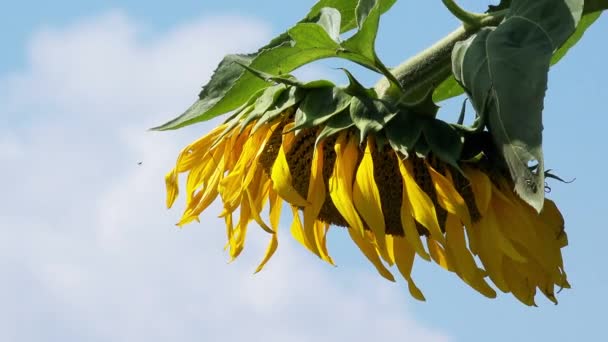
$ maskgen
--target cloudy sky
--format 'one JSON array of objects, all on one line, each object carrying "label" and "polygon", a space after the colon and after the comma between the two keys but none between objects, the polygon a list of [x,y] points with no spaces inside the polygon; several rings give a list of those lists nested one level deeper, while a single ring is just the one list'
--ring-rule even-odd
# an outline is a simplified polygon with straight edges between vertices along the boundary
[{"label": "cloudy sky", "polygon": [[[608,210],[605,181],[605,106],[608,50],[605,46],[608,19],[602,17],[573,52],[552,71],[545,113],[545,151],[547,164],[565,178],[577,180],[571,185],[553,184],[552,196],[563,210],[571,245],[565,250],[565,262],[574,289],[561,292],[558,307],[539,297],[539,308],[524,307],[508,294],[493,300],[485,299],[433,265],[418,263],[414,274],[428,301],[422,304],[410,298],[404,283],[391,284],[380,278],[337,230],[330,237],[330,249],[339,267],[328,266],[307,253],[284,234],[277,254],[261,274],[252,275],[267,243],[263,234],[252,234],[244,254],[231,265],[222,249],[225,240],[223,223],[215,217],[219,207],[212,207],[202,221],[180,230],[173,226],[181,212],[164,208],[164,177],[182,146],[208,131],[215,122],[200,124],[177,132],[153,133],[145,131],[187,108],[224,54],[251,51],[294,23],[314,2],[274,0],[194,1],[161,2],[92,0],[84,2],[61,0],[13,2],[0,11],[0,176],[3,181],[0,202],[0,341],[237,341],[334,341],[338,340],[479,341],[596,340],[604,331],[603,311],[608,303],[604,293],[607,232],[603,218]],[[436,1],[401,1],[383,21],[378,51],[387,64],[395,64],[441,37],[458,25]],[[326,61],[300,72],[301,77],[336,76],[337,61]],[[442,116],[454,117],[460,100],[444,104]],[[487,2],[480,0],[460,1],[464,5],[480,11]],[[364,72],[360,76],[371,84],[375,78]]]}]

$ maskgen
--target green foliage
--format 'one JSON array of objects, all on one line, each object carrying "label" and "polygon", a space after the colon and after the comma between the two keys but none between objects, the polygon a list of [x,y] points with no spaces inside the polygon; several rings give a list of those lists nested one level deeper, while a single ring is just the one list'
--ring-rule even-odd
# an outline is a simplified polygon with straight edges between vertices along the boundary
[{"label": "green foliage", "polygon": [[547,88],[547,77],[553,54],[573,33],[582,14],[583,0],[536,0],[532,2],[524,0],[513,0],[509,12],[502,23],[497,28],[486,28],[467,40],[456,45],[453,54],[454,77],[465,87],[478,114],[486,117],[489,129],[506,162],[515,183],[515,191],[539,212],[542,208],[544,199],[544,166],[542,150],[542,115],[545,92]]},{"label": "green foliage", "polygon": [[[244,70],[243,66],[271,74],[282,75],[313,61],[330,57],[344,58],[383,74],[397,84],[393,76],[377,57],[374,47],[380,14],[391,6],[395,1],[371,0],[360,0],[358,1],[320,1],[306,18],[286,32],[280,35],[255,53],[247,55],[228,55],[219,65],[208,84],[204,86],[198,100],[188,110],[178,117],[154,129],[159,130],[175,129],[210,119],[235,109],[243,104],[254,94],[268,85],[264,80]],[[340,33],[353,28],[353,22],[358,29],[356,33],[344,42],[340,42]],[[332,4],[338,8],[316,6]],[[343,25],[342,15],[347,22]]]}]

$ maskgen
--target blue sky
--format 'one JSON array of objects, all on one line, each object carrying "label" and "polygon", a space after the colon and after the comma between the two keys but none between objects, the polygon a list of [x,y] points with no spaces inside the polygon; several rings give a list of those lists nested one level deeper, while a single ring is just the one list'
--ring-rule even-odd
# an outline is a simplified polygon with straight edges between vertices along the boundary
[{"label": "blue sky", "polygon": [[[201,222],[179,231],[173,227],[180,210],[165,211],[163,177],[182,146],[210,129],[212,122],[169,133],[150,133],[145,130],[187,108],[224,53],[251,51],[299,19],[314,1],[274,1],[176,1],[170,2],[117,1],[56,2],[10,2],[0,13],[0,114],[0,177],[6,181],[0,199],[0,304],[0,341],[62,340],[66,341],[223,340],[310,341],[392,339],[435,341],[563,341],[604,339],[604,309],[608,302],[603,292],[607,277],[603,269],[608,256],[603,216],[608,210],[603,161],[605,105],[608,50],[605,43],[608,19],[600,18],[574,50],[551,71],[544,117],[545,163],[566,179],[577,178],[573,184],[552,183],[552,194],[565,217],[570,244],[564,251],[565,263],[573,289],[561,291],[557,307],[538,296],[539,309],[525,307],[508,294],[488,301],[433,264],[417,263],[413,274],[428,299],[424,304],[410,298],[404,283],[391,284],[381,279],[337,229],[330,237],[330,251],[340,266],[333,269],[309,255],[284,233],[278,253],[261,274],[251,275],[265,248],[265,235],[254,233],[243,257],[227,266],[222,223],[216,219],[217,205]],[[438,1],[401,1],[383,19],[377,50],[386,63],[393,66],[458,26]],[[305,77],[324,75],[335,79],[339,62],[330,59],[300,73]],[[442,104],[442,117],[455,118],[461,99]],[[462,1],[463,7],[482,11],[488,2],[479,0]],[[374,75],[357,70],[364,81],[373,85]]]}]

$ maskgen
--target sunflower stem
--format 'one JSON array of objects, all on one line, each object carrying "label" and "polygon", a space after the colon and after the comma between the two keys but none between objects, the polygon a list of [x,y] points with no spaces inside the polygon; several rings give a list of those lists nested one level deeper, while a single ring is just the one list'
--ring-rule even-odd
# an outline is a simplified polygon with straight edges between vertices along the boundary
[{"label": "sunflower stem", "polygon": [[401,91],[392,87],[388,79],[384,77],[376,84],[375,88],[378,95],[383,98],[397,98],[398,101],[415,102],[424,96],[441,82],[449,77],[451,73],[451,53],[454,46],[457,42],[467,39],[484,27],[495,26],[499,24],[508,10],[502,10],[496,12],[485,14],[479,18],[477,26],[463,25],[446,36],[431,46],[391,70],[392,73],[405,90]]}]

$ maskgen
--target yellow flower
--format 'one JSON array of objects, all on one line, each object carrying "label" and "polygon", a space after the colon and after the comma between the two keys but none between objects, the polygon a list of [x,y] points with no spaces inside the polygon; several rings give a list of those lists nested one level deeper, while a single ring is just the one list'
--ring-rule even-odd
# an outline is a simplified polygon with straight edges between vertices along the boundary
[{"label": "yellow flower", "polygon": [[[537,288],[555,302],[554,288],[569,288],[560,251],[567,243],[562,216],[553,202],[547,199],[543,211],[539,214],[515,194],[509,177],[482,163],[462,161],[457,168],[432,155],[422,158],[414,154],[406,155],[379,141],[372,132],[360,143],[359,131],[353,126],[319,138],[323,125],[297,129],[294,122],[294,106],[267,121],[249,120],[229,121],[185,148],[178,157],[175,168],[166,175],[167,206],[171,207],[178,194],[178,174],[187,172],[185,212],[177,225],[182,226],[195,220],[219,196],[224,206],[220,216],[225,219],[229,254],[234,260],[243,250],[249,225],[253,221],[271,236],[268,249],[256,272],[261,270],[277,249],[279,222],[284,202],[293,210],[291,233],[298,242],[321,259],[334,264],[326,245],[326,234],[332,226],[345,227],[352,240],[383,277],[395,281],[389,268],[395,266],[408,283],[411,295],[421,301],[425,298],[411,277],[414,259],[432,260],[487,297],[495,297],[496,293],[488,281],[501,291],[511,293],[525,304],[533,305]],[[265,207],[270,208],[267,221],[261,216]]]}]

